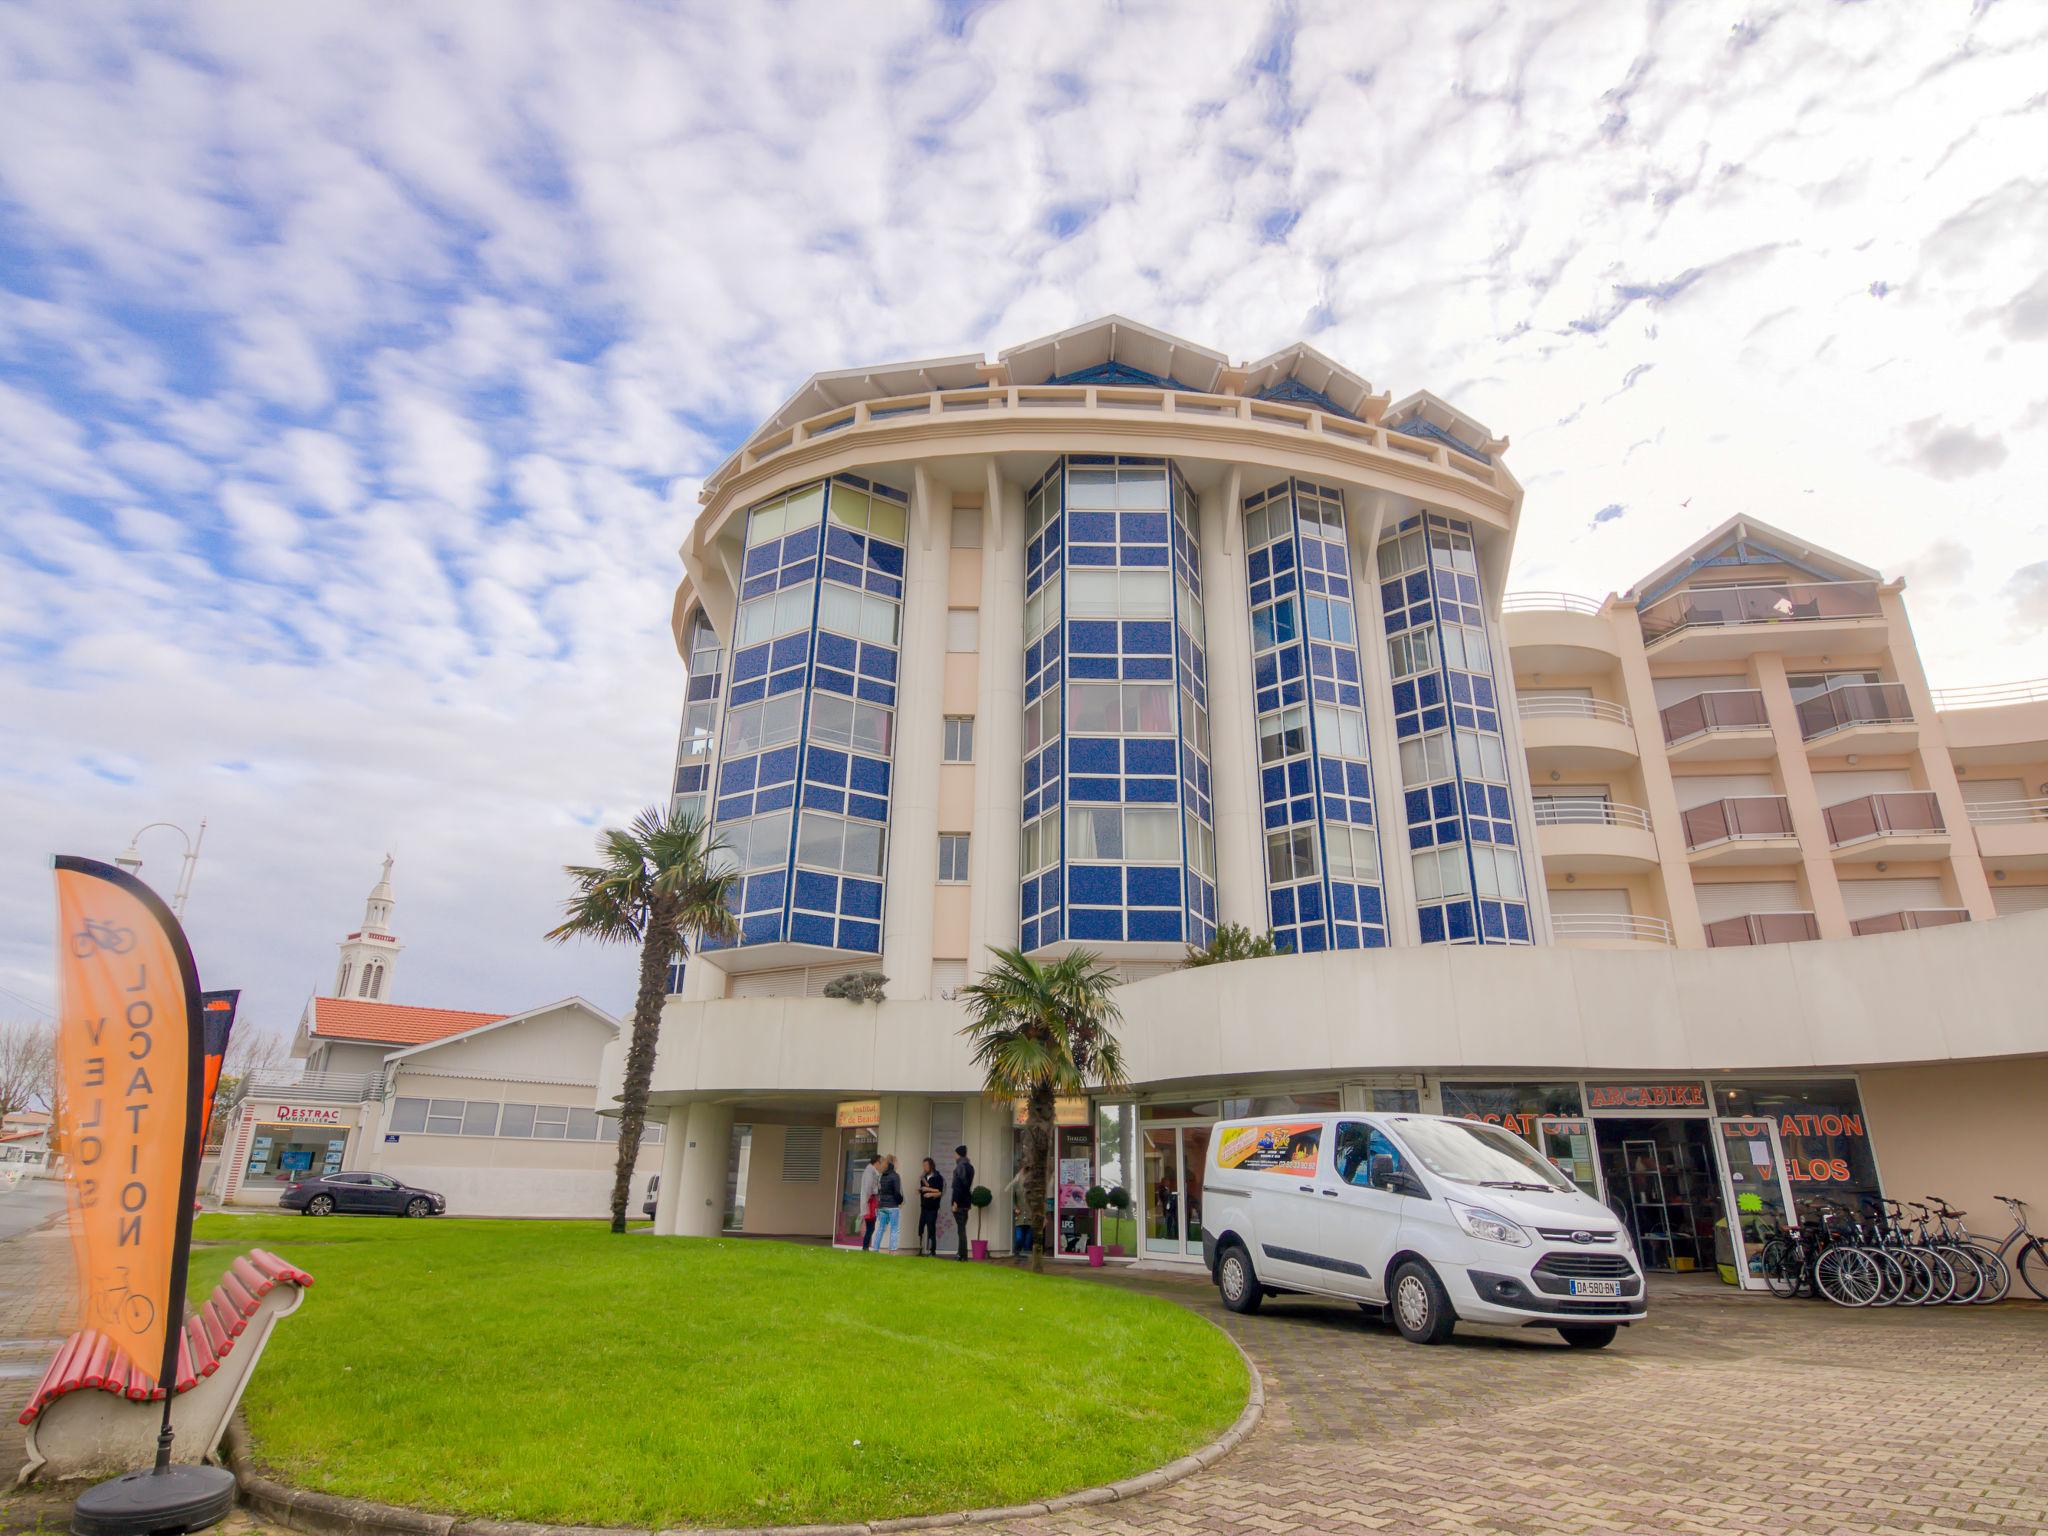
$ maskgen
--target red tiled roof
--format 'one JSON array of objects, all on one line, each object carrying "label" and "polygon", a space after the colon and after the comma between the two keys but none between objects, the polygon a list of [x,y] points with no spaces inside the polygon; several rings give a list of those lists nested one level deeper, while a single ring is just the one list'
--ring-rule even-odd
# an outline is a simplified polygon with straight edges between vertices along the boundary
[{"label": "red tiled roof", "polygon": [[369,1041],[399,1045],[422,1045],[496,1022],[506,1015],[392,1004],[367,1000],[317,997],[313,1007],[312,1037]]}]

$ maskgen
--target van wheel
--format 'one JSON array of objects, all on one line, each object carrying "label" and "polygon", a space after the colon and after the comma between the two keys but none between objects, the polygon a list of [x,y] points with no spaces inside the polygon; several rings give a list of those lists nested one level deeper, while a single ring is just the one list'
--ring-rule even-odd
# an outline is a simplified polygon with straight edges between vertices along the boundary
[{"label": "van wheel", "polygon": [[1618,1329],[1615,1324],[1601,1325],[1581,1325],[1560,1327],[1559,1331],[1566,1344],[1577,1349],[1599,1349],[1607,1347],[1616,1337]]},{"label": "van wheel", "polygon": [[1248,1253],[1240,1246],[1234,1244],[1223,1252],[1217,1264],[1216,1281],[1224,1306],[1233,1313],[1250,1314],[1258,1310],[1263,1299],[1263,1289],[1257,1279]]},{"label": "van wheel", "polygon": [[1400,1333],[1410,1342],[1428,1345],[1440,1344],[1450,1339],[1457,1320],[1441,1283],[1429,1267],[1411,1259],[1403,1264],[1393,1273],[1389,1294],[1389,1310]]}]

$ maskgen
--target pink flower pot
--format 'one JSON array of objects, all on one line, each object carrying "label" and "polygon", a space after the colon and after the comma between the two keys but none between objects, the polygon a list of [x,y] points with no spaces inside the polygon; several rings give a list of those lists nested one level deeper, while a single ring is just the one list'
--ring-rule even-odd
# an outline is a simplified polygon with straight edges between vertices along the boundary
[{"label": "pink flower pot", "polygon": [[975,1239],[970,1242],[971,1258],[976,1261],[986,1261],[989,1256],[988,1244],[986,1240]]},{"label": "pink flower pot", "polygon": [[1104,1248],[1098,1244],[1089,1244],[1086,1249],[1087,1260],[1090,1267],[1102,1267],[1104,1263]]}]

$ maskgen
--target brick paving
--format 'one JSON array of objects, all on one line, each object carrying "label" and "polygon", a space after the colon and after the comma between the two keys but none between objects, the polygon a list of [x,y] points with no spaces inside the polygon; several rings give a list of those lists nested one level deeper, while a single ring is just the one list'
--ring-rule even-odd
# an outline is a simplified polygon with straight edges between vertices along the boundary
[{"label": "brick paving", "polygon": [[[1862,1533],[2037,1533],[2048,1529],[2048,1310],[2034,1302],[1983,1308],[1856,1312],[1734,1295],[1709,1280],[1656,1287],[1650,1324],[1629,1330],[1605,1353],[1568,1352],[1550,1333],[1461,1332],[1448,1347],[1419,1349],[1351,1306],[1286,1297],[1250,1319],[1223,1313],[1211,1287],[1177,1276],[1123,1271],[1096,1278],[1186,1304],[1223,1324],[1257,1362],[1267,1384],[1266,1418],[1240,1449],[1206,1472],[1141,1498],[982,1527],[1019,1536],[1074,1532],[1151,1536],[1155,1533],[1454,1532],[1466,1536],[1694,1536],[1849,1536]],[[13,1493],[23,1437],[13,1420],[66,1324],[68,1250],[54,1226],[0,1242],[0,1533],[63,1529],[69,1499],[60,1492]],[[227,1536],[255,1536],[259,1528],[237,1515]]]},{"label": "brick paving", "polygon": [[2038,1533],[2048,1526],[2048,1310],[2038,1304],[1849,1313],[1826,1305],[1737,1296],[1708,1279],[1656,1287],[1651,1322],[1628,1330],[1605,1352],[1568,1351],[1552,1333],[1463,1330],[1441,1348],[1416,1348],[1356,1308],[1295,1297],[1272,1301],[1251,1319],[1223,1312],[1212,1288],[1171,1277],[1133,1275],[1113,1281],[1188,1304],[1226,1326],[1259,1365],[1268,1391],[1265,1421],[1234,1454],[1201,1474],[1139,1499],[991,1526],[990,1531],[1111,1533],[1456,1532],[1466,1536],[1566,1536],[1572,1533],[1834,1536],[1838,1533]]}]

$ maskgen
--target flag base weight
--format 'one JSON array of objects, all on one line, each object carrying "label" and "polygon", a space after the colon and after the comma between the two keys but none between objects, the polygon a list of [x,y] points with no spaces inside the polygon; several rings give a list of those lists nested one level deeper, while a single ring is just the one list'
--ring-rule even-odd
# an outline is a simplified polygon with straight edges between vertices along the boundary
[{"label": "flag base weight", "polygon": [[200,1530],[224,1519],[234,1506],[237,1480],[231,1471],[223,1467],[177,1464],[160,1471],[136,1471],[91,1487],[75,1502],[70,1527],[73,1536],[163,1536]]}]

